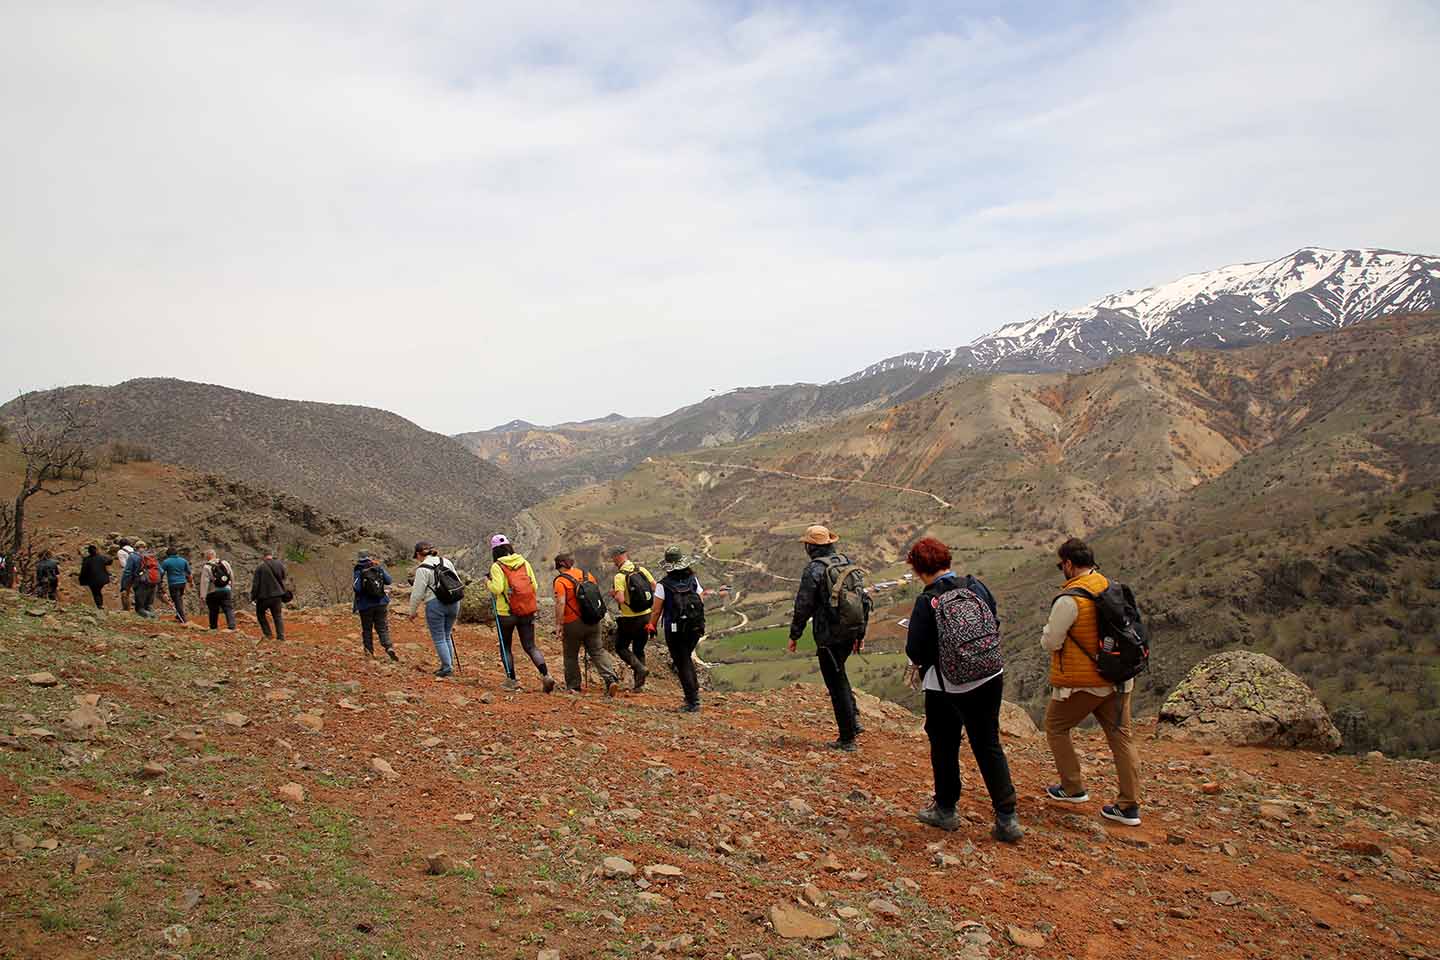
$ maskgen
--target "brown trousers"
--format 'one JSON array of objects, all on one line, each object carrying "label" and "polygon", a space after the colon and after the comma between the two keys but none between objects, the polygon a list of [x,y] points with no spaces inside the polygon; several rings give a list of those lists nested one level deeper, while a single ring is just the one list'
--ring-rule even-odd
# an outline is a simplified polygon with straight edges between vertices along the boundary
[{"label": "brown trousers", "polygon": [[1114,759],[1118,784],[1118,805],[1125,807],[1139,804],[1139,758],[1131,735],[1131,694],[1113,693],[1103,698],[1077,689],[1064,700],[1050,700],[1045,717],[1045,733],[1061,779],[1061,785],[1068,794],[1086,792],[1080,763],[1072,741],[1071,730],[1093,714],[1104,732]]},{"label": "brown trousers", "polygon": [[577,691],[581,689],[582,680],[579,656],[582,646],[586,651],[590,661],[598,670],[605,684],[619,681],[613,660],[602,644],[600,624],[587,625],[578,619],[562,626],[562,647],[565,679],[568,689]]}]

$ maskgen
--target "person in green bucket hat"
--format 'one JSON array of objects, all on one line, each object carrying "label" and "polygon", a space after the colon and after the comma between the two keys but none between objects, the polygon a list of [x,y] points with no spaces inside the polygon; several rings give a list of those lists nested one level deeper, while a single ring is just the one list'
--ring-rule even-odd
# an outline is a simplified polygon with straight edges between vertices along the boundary
[{"label": "person in green bucket hat", "polygon": [[653,636],[658,629],[662,632],[684,695],[684,702],[679,712],[695,713],[700,711],[699,683],[693,660],[693,653],[705,632],[704,591],[691,567],[699,560],[677,544],[666,549],[661,567],[664,576],[655,585],[653,606],[646,630]]}]

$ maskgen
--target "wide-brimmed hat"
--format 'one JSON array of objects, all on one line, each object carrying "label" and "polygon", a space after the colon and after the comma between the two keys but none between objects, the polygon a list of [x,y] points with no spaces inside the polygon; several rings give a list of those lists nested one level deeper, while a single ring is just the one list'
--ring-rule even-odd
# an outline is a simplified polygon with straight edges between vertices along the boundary
[{"label": "wide-brimmed hat", "polygon": [[628,547],[623,545],[616,545],[609,548],[608,552],[608,556],[612,558],[618,557],[622,555],[628,554]]},{"label": "wide-brimmed hat", "polygon": [[363,562],[371,559],[371,555],[368,551],[360,550],[356,556],[356,562]]},{"label": "wide-brimmed hat", "polygon": [[833,533],[826,527],[822,525],[813,525],[808,528],[801,539],[802,543],[813,545],[826,545],[835,543],[840,539],[838,535]]},{"label": "wide-brimmed hat", "polygon": [[685,549],[678,545],[672,545],[666,549],[660,568],[666,573],[691,567],[699,558],[693,555],[689,555]]}]

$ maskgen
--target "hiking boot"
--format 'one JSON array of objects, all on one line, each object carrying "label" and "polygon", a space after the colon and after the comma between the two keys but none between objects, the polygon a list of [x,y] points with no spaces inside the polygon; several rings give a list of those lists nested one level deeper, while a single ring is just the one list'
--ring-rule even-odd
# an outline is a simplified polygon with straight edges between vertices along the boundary
[{"label": "hiking boot", "polygon": [[828,748],[843,752],[852,753],[857,752],[857,747],[853,739],[847,740],[838,739],[827,744]]},{"label": "hiking boot", "polygon": [[1016,814],[998,814],[991,833],[993,839],[1000,842],[1011,843],[1018,842],[1025,834]]},{"label": "hiking boot", "polygon": [[687,703],[678,708],[677,712],[684,713],[699,713],[701,708],[699,703]]},{"label": "hiking boot", "polygon": [[390,661],[399,662],[398,656],[393,648],[387,647],[386,649],[386,653]]},{"label": "hiking boot", "polygon": [[960,825],[960,819],[954,809],[947,809],[940,807],[933,801],[930,805],[916,813],[916,819],[923,824],[946,831],[957,831]]},{"label": "hiking boot", "polygon": [[854,726],[855,733],[857,736],[865,732],[865,728],[857,721]]},{"label": "hiking boot", "polygon": [[373,659],[375,654],[374,651],[373,646],[365,646],[364,649],[364,655],[369,658]]},{"label": "hiking boot", "polygon": [[434,672],[434,676],[438,678],[445,678],[450,677],[453,673],[453,669],[446,668],[442,668]]},{"label": "hiking boot", "polygon": [[542,684],[543,692],[547,694],[552,693],[555,688],[556,684],[555,680],[547,674],[542,676]]},{"label": "hiking boot", "polygon": [[1109,820],[1129,826],[1137,826],[1141,825],[1140,811],[1138,805],[1134,805],[1126,807],[1121,807],[1117,804],[1110,804],[1103,807],[1101,813],[1103,817]]},{"label": "hiking boot", "polygon": [[633,690],[638,692],[643,688],[645,681],[648,676],[648,670],[642,663],[633,670]]},{"label": "hiking boot", "polygon": [[606,699],[614,699],[617,695],[619,691],[619,685],[617,681],[611,680],[606,683],[605,688],[604,695]]},{"label": "hiking boot", "polygon": [[1047,787],[1046,794],[1049,799],[1061,802],[1072,803],[1084,803],[1090,800],[1088,792],[1068,793],[1060,784]]},{"label": "hiking boot", "polygon": [[518,691],[522,688],[516,679],[508,678],[501,684],[503,690],[513,692]]}]

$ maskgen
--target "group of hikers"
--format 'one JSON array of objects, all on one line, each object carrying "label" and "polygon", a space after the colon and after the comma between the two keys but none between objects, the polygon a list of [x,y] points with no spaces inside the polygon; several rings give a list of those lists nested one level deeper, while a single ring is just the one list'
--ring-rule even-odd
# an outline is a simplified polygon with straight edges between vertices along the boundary
[{"label": "group of hikers", "polygon": [[[228,630],[235,630],[234,567],[213,549],[206,550],[197,568],[172,545],[159,554],[143,540],[118,539],[115,557],[106,556],[94,543],[84,546],[77,583],[89,589],[95,607],[104,610],[105,588],[114,581],[112,566],[119,570],[119,597],[121,609],[149,619],[158,616],[155,607],[156,596],[167,596],[177,623],[188,623],[185,604],[186,591],[194,585],[207,608],[210,630],[216,630],[222,615]],[[283,605],[293,599],[284,563],[267,552],[252,574],[250,595],[263,636],[284,640]],[[35,566],[33,592],[42,599],[57,600],[61,573],[58,559],[48,550],[42,551]]]},{"label": "group of hikers", "polygon": [[[1004,667],[997,601],[982,580],[955,572],[950,549],[927,536],[911,546],[905,560],[923,587],[906,622],[907,684],[922,692],[934,783],[933,801],[916,816],[925,825],[952,832],[962,823],[956,809],[961,792],[960,745],[966,735],[995,813],[992,837],[1014,843],[1025,835],[1016,814],[1017,797],[1000,735]],[[1131,734],[1132,679],[1148,665],[1148,642],[1131,592],[1100,573],[1090,546],[1072,537],[1056,551],[1063,586],[1054,599],[1038,642],[1050,656],[1050,697],[1043,726],[1061,780],[1044,791],[1050,801],[1079,805],[1090,799],[1070,732],[1092,716],[1104,732],[1114,759],[1118,789],[1115,802],[1101,807],[1104,818],[1131,827],[1141,823],[1137,753]],[[566,691],[582,691],[581,650],[600,674],[607,699],[617,695],[621,678],[601,636],[610,600],[615,604],[613,652],[628,666],[636,692],[647,682],[646,649],[652,637],[662,635],[684,699],[679,711],[693,714],[702,708],[694,654],[705,632],[705,591],[693,569],[699,559],[677,545],[665,550],[658,579],[620,545],[606,551],[614,570],[605,589],[567,550],[553,557],[554,635],[562,650]],[[818,524],[807,529],[801,541],[807,554],[788,635],[792,654],[809,624],[837,726],[836,750],[853,753],[864,730],[845,666],[850,655],[863,650],[873,607],[864,570],[837,549],[838,535]],[[162,582],[179,623],[185,623],[184,592],[197,581],[214,631],[222,614],[229,630],[235,629],[234,569],[211,548],[196,571],[172,546],[161,559],[142,541],[121,540],[114,561],[89,545],[78,577],[101,609],[112,562],[119,567],[122,608],[150,618]],[[492,563],[483,582],[492,604],[505,690],[519,691],[512,643],[517,635],[547,695],[557,688],[535,634],[541,586],[534,569],[505,534],[495,534],[489,542]],[[412,619],[421,608],[439,662],[436,677],[450,677],[457,669],[454,632],[466,586],[454,564],[427,541],[415,543],[410,594],[401,616]],[[353,611],[359,616],[364,652],[373,658],[375,638],[391,661],[399,661],[389,630],[392,577],[381,561],[361,551],[353,565]],[[263,636],[284,641],[283,605],[293,598],[284,563],[268,552],[252,572],[250,595]],[[36,593],[54,600],[60,564],[47,551],[36,566]]]}]

